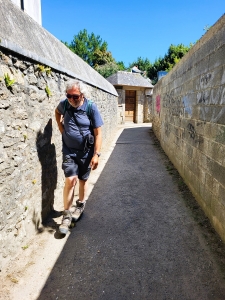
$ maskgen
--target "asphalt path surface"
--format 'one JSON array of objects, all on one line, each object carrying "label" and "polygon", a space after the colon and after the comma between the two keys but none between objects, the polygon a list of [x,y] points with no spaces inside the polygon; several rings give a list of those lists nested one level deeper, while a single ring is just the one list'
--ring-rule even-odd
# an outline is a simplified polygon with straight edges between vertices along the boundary
[{"label": "asphalt path surface", "polygon": [[[206,300],[225,299],[224,260],[224,248],[220,245],[221,257],[215,249],[220,241],[212,229],[200,226],[193,214],[192,210],[187,205],[177,183],[166,167],[168,159],[156,144],[151,128],[146,127],[124,129],[88,200],[84,213],[73,229],[38,299],[42,300],[51,299],[95,299],[117,300],[136,299],[163,300],[172,299],[181,299]],[[206,239],[206,230],[211,232]],[[210,238],[211,233],[215,238]]]}]

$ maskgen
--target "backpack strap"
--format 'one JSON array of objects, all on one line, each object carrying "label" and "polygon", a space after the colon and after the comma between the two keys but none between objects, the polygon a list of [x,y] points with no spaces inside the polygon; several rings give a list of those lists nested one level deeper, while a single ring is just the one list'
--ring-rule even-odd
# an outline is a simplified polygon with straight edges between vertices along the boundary
[{"label": "backpack strap", "polygon": [[88,101],[86,109],[86,113],[89,119],[91,120],[91,109],[93,101],[91,100],[86,100]]},{"label": "backpack strap", "polygon": [[[91,118],[91,109],[93,101],[91,100],[89,100],[87,99],[86,113],[89,119]],[[64,115],[65,117],[65,114],[68,108],[68,99],[66,99],[64,103],[63,117]]]},{"label": "backpack strap", "polygon": [[64,117],[68,106],[68,99],[66,99],[64,103],[63,117]]}]

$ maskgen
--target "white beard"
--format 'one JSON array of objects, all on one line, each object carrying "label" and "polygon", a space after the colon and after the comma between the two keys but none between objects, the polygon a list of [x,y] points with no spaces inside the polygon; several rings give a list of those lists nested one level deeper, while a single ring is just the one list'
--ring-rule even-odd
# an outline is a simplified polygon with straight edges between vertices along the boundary
[{"label": "white beard", "polygon": [[76,108],[77,108],[83,104],[83,101],[84,99],[81,100],[75,104],[76,103],[72,100],[71,102],[70,99],[68,99],[69,104],[73,107]]}]

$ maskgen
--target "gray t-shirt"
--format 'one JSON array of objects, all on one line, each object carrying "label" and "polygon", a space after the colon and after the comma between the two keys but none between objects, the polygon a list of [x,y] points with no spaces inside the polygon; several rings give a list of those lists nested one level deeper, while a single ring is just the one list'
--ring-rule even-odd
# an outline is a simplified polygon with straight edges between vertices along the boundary
[{"label": "gray t-shirt", "polygon": [[[62,135],[63,143],[63,148],[63,152],[67,152],[65,148],[73,149],[78,150],[84,150],[84,141],[83,136],[92,133],[93,135],[93,128],[97,128],[103,126],[103,121],[100,114],[98,109],[95,103],[92,103],[89,112],[89,118],[87,115],[86,111],[88,103],[87,99],[85,99],[83,105],[75,109],[67,101],[66,110],[64,113],[65,108],[65,103],[66,99],[60,102],[57,108],[59,112],[63,115],[64,114],[64,131]],[[73,117],[75,118],[78,125],[78,127],[75,123]]]}]

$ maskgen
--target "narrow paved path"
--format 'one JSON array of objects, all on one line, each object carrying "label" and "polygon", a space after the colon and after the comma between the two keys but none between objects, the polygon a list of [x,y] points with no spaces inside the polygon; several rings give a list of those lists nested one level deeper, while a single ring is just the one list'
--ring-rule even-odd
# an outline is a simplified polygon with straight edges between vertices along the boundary
[{"label": "narrow paved path", "polygon": [[84,214],[72,231],[38,299],[42,300],[55,299],[119,300],[134,299],[165,300],[169,299],[184,300],[188,299],[199,300],[225,299],[225,273],[215,252],[204,235],[203,226],[199,226],[185,202],[177,184],[169,173],[165,165],[166,157],[155,144],[155,139],[149,127],[125,128],[112,153],[89,198]]}]

